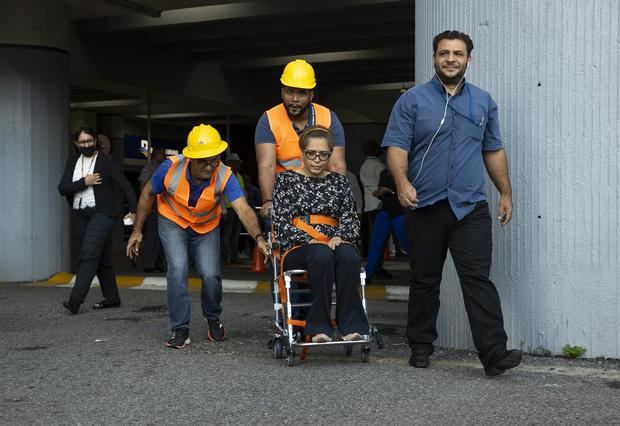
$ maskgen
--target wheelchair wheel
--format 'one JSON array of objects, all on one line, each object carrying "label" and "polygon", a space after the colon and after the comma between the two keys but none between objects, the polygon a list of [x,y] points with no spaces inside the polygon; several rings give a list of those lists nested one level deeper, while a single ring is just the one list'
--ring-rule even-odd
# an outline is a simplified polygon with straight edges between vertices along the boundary
[{"label": "wheelchair wheel", "polygon": [[290,350],[292,351],[288,352],[286,360],[287,366],[292,367],[294,366],[295,360],[295,354],[294,350]]},{"label": "wheelchair wheel", "polygon": [[282,359],[283,357],[283,346],[282,342],[280,338],[275,338],[273,342],[273,348],[274,358],[277,359]]},{"label": "wheelchair wheel", "polygon": [[361,360],[363,363],[367,363],[369,360],[370,351],[370,347],[366,346],[362,349],[361,354]]},{"label": "wheelchair wheel", "polygon": [[371,334],[374,339],[376,344],[379,349],[383,349],[384,345],[383,337],[382,336],[379,332],[377,328],[373,325],[371,328]]},{"label": "wheelchair wheel", "polygon": [[346,345],[345,348],[345,355],[347,356],[351,356],[353,351],[353,346],[351,345]]}]

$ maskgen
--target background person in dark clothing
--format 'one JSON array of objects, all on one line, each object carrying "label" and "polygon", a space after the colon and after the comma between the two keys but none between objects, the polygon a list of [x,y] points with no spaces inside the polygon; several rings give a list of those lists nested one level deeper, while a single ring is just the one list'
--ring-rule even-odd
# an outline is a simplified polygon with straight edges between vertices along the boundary
[{"label": "background person in dark clothing", "polygon": [[[157,210],[154,208],[146,219],[142,251],[144,272],[166,272],[165,259],[165,255],[158,232]],[[166,158],[165,149],[161,147],[153,148],[151,156],[151,160],[143,167],[138,178],[140,185],[140,193],[143,189],[157,168]]]},{"label": "background person in dark clothing", "polygon": [[115,161],[107,154],[96,150],[97,136],[93,129],[86,127],[81,127],[74,136],[74,143],[77,151],[67,162],[64,173],[58,186],[61,195],[65,195],[84,231],[75,283],[69,298],[62,305],[73,314],[77,313],[86,296],[95,275],[99,278],[100,285],[104,300],[94,305],[93,309],[100,309],[120,306],[120,300],[114,271],[110,256],[110,236],[123,211],[122,201],[118,195],[121,190],[129,206],[130,212],[124,217],[135,220],[136,197],[129,183]]}]

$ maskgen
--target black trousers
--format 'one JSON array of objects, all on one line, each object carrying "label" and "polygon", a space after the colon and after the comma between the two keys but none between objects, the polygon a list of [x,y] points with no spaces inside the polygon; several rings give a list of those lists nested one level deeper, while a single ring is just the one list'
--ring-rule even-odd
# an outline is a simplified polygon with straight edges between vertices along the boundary
[{"label": "black trousers", "polygon": [[142,244],[143,268],[157,269],[156,268],[162,269],[165,265],[165,255],[158,231],[158,213],[155,210],[148,215],[145,224],[144,236]]},{"label": "black trousers", "polygon": [[94,208],[76,210],[76,216],[83,226],[84,231],[80,253],[79,263],[75,283],[70,295],[71,301],[76,304],[83,304],[93,279],[97,274],[104,299],[111,301],[120,300],[114,271],[110,255],[111,243],[110,236],[116,223],[117,219],[97,212]]},{"label": "black trousers", "polygon": [[465,306],[468,316],[473,339],[482,363],[486,365],[495,352],[506,347],[507,337],[504,328],[500,299],[495,286],[489,278],[492,253],[491,220],[487,202],[481,202],[476,205],[473,211],[459,221],[453,213],[447,200],[443,200],[431,206],[407,211],[406,218],[410,249],[409,256],[412,272],[408,310],[407,338],[412,348],[422,347],[432,354],[434,341],[437,337],[436,322],[440,304],[439,297],[443,266],[449,249],[459,277]]},{"label": "black trousers", "polygon": [[369,334],[369,326],[358,291],[360,283],[360,258],[356,248],[352,244],[342,243],[333,250],[324,244],[310,244],[293,250],[286,255],[284,262],[284,269],[307,269],[311,288],[312,306],[307,319],[305,330],[306,335],[313,335],[324,333],[331,336],[333,332],[331,317],[332,289],[336,282],[336,323],[340,332],[343,336],[352,333]]},{"label": "black trousers", "polygon": [[235,211],[230,207],[227,211],[227,217],[225,221],[221,221],[221,257],[227,261],[239,261],[239,241],[241,229],[241,222]]}]

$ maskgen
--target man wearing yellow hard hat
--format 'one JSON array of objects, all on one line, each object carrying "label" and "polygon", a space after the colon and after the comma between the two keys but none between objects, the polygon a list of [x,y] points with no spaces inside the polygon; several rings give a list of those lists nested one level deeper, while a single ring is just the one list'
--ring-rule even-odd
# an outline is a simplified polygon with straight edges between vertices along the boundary
[{"label": "man wearing yellow hard hat", "polygon": [[138,255],[144,222],[156,197],[157,201],[159,235],[168,261],[167,280],[167,302],[172,336],[166,343],[167,347],[180,349],[189,344],[190,300],[188,289],[188,267],[190,254],[194,260],[196,269],[202,281],[201,300],[202,314],[208,324],[208,338],[213,341],[221,341],[226,337],[226,330],[220,320],[222,292],[220,269],[220,239],[218,226],[221,215],[221,197],[225,195],[244,226],[257,242],[258,247],[264,254],[268,254],[267,242],[261,231],[255,214],[248,204],[238,181],[231,169],[220,161],[220,156],[229,146],[212,126],[200,124],[189,133],[186,146],[180,155],[168,158],[158,167],[140,195],[134,228],[127,245],[127,254],[131,259]]},{"label": "man wearing yellow hard hat", "polygon": [[271,205],[272,193],[276,174],[284,170],[301,166],[301,154],[298,143],[299,134],[308,126],[319,125],[329,128],[334,138],[335,145],[329,164],[329,169],[344,175],[346,174],[345,150],[345,140],[343,127],[335,113],[327,108],[312,102],[316,85],[314,69],[309,63],[301,59],[296,59],[286,65],[280,80],[282,84],[281,95],[282,103],[266,111],[260,118],[255,131],[255,144],[258,167],[259,184],[263,201],[261,215],[266,218]]}]

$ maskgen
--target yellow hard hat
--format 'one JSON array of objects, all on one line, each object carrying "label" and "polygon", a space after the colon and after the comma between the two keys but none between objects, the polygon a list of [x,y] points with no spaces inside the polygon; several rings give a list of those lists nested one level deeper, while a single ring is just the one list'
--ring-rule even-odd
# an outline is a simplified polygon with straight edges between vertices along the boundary
[{"label": "yellow hard hat", "polygon": [[307,62],[301,59],[297,59],[288,63],[284,69],[283,73],[280,80],[283,85],[289,87],[305,89],[313,89],[316,85],[315,75],[313,67]]},{"label": "yellow hard hat", "polygon": [[225,151],[228,147],[228,143],[222,140],[218,131],[210,125],[199,124],[199,126],[195,126],[188,135],[187,142],[187,146],[183,149],[182,153],[186,158],[197,159],[206,158],[215,156]]}]

